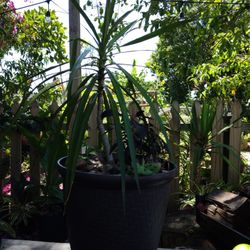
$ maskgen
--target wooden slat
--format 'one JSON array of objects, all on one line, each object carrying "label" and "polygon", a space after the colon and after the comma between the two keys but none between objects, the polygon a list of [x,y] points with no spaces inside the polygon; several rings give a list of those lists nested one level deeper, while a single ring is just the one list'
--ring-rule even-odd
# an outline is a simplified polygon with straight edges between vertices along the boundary
[{"label": "wooden slat", "polygon": [[231,106],[232,114],[231,123],[233,123],[233,127],[230,130],[230,146],[231,146],[233,150],[229,150],[229,160],[231,164],[229,167],[228,172],[228,183],[232,184],[233,185],[238,185],[240,180],[240,167],[241,163],[240,158],[241,135],[241,119],[239,119],[241,115],[242,109],[241,105],[238,101],[234,101]]},{"label": "wooden slat", "polygon": [[128,104],[128,110],[130,115],[132,119],[137,120],[138,120],[137,116],[136,115],[139,110],[136,104],[137,103],[131,102]]},{"label": "wooden slat", "polygon": [[[190,157],[191,161],[193,161],[194,153],[194,148],[196,143],[196,139],[191,133],[190,136]],[[195,184],[197,180],[196,179],[197,176],[194,176],[194,173],[192,165],[191,164],[190,173],[190,187],[192,190],[196,187],[194,187],[194,182]],[[201,106],[200,102],[196,100],[193,104],[195,109],[196,109],[197,118],[198,117],[200,117],[201,113]],[[197,172],[198,174],[198,171]]]},{"label": "wooden slat", "polygon": [[[40,194],[40,187],[39,189],[40,183],[40,158],[41,158],[39,150],[35,145],[30,145],[30,180],[33,187],[34,187],[33,191],[32,195],[33,193],[34,198],[39,196]],[[33,117],[34,117],[38,116],[39,112],[39,107],[37,103],[38,102],[34,102],[31,107],[31,113]],[[39,140],[40,134],[40,133],[38,130],[35,135]]]},{"label": "wooden slat", "polygon": [[171,145],[173,152],[174,159],[177,169],[178,167],[178,172],[177,177],[174,178],[170,185],[171,194],[172,194],[169,200],[168,209],[168,211],[175,211],[178,207],[178,202],[179,182],[179,172],[180,152],[180,114],[179,116],[180,110],[179,102],[175,101],[172,104],[171,111],[171,115],[172,117],[170,121],[170,139]]},{"label": "wooden slat", "polygon": [[[18,198],[20,193],[19,186],[20,188],[21,174],[22,152],[22,150],[21,133],[20,135],[16,128],[12,133],[10,137],[11,153],[10,159],[11,175],[11,195],[16,198]],[[19,108],[19,104],[15,103],[13,106],[12,110],[13,114],[15,114]]]},{"label": "wooden slat", "polygon": [[[223,179],[223,158],[222,156],[223,152],[223,148],[221,147],[213,147],[211,153],[211,180],[212,182],[216,182]],[[224,105],[222,101],[221,100],[218,104],[215,119],[214,121],[212,134],[213,136],[213,142],[217,144],[223,144],[223,133],[219,134],[217,133],[222,130],[224,126],[223,113],[224,115]]]},{"label": "wooden slat", "polygon": [[[2,194],[3,182],[1,181],[3,181],[0,177],[0,203],[2,200]],[[2,158],[3,160],[4,154],[3,149],[1,147],[1,143],[0,146],[0,162]],[[4,109],[1,105],[0,107],[0,115],[3,114],[4,110]],[[0,142],[1,140],[2,139],[4,135],[0,133]]]},{"label": "wooden slat", "polygon": [[[151,109],[150,110],[151,117],[150,122],[153,126],[154,130],[156,133],[157,134],[161,133],[160,132],[160,125],[156,119],[156,118],[153,113]],[[154,104],[155,108],[158,112],[159,114],[159,107],[157,103],[155,101]]]}]

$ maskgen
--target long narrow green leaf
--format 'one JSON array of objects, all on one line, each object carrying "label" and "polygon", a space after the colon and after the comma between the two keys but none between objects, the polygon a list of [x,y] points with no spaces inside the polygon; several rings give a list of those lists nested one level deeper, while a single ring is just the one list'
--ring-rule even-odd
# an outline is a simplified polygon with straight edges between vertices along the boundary
[{"label": "long narrow green leaf", "polygon": [[[52,135],[49,139],[46,149],[45,159],[43,159],[42,164],[45,163],[47,172],[46,177],[47,184],[48,188],[49,191],[55,184],[56,179],[54,174],[56,169],[58,159],[59,159],[64,156],[65,156],[66,150],[66,144],[65,137],[61,132],[57,131],[56,132],[56,133]],[[54,146],[56,145],[60,145],[61,146],[56,147]]]},{"label": "long narrow green leaf", "polygon": [[68,99],[70,99],[72,94],[72,87],[74,82],[74,78],[76,74],[76,72],[80,69],[82,61],[84,60],[86,56],[90,53],[91,49],[90,48],[86,48],[77,59],[72,68],[71,71],[69,79],[69,82],[67,87],[68,91]]},{"label": "long narrow green leaf", "polygon": [[97,51],[97,48],[94,46],[92,46],[94,45],[84,39],[81,38],[78,40],[85,44]]},{"label": "long narrow green leaf", "polygon": [[67,70],[64,71],[59,73],[54,74],[43,81],[31,91],[26,94],[24,94],[19,106],[19,107],[15,115],[14,119],[16,119],[20,116],[18,115],[21,114],[27,111],[27,110],[36,99],[42,94],[43,94],[50,89],[61,84],[55,83],[51,83],[46,86],[41,90],[38,91],[38,93],[33,94],[36,89],[40,87],[46,82],[53,79],[58,75],[61,75],[59,74],[69,71]]},{"label": "long narrow green leaf", "polygon": [[119,83],[111,71],[107,70],[107,72],[110,78],[116,94],[117,98],[121,111],[124,123],[124,125],[127,137],[129,150],[131,159],[131,164],[133,169],[135,173],[135,179],[138,187],[139,189],[139,184],[137,168],[136,153],[132,132],[130,121],[128,114],[128,110],[127,109],[125,100]]},{"label": "long narrow green leaf", "polygon": [[233,156],[239,160],[241,159],[240,156],[240,154],[231,146],[226,144],[220,143],[212,142],[212,146],[216,148],[226,148]]},{"label": "long narrow green leaf", "polygon": [[33,102],[39,98],[39,96],[40,96],[48,91],[53,88],[60,85],[61,84],[55,83],[52,83],[48,84],[42,89],[40,91],[29,98],[27,97],[21,101],[19,108],[15,114],[15,117],[13,118],[17,119],[18,118],[20,114],[25,113],[30,106],[31,106]]},{"label": "long narrow green leaf", "polygon": [[67,109],[69,111],[68,114],[68,119],[71,120],[71,117],[74,111],[74,108],[78,105],[76,105],[79,100],[79,98],[82,92],[88,86],[86,86],[89,80],[91,79],[90,83],[91,82],[95,81],[95,79],[94,74],[90,74],[90,75],[84,78],[78,87],[72,95],[68,98],[67,99],[68,104]]},{"label": "long narrow green leaf", "polygon": [[76,165],[79,154],[81,149],[82,143],[85,133],[88,128],[88,121],[93,109],[96,102],[97,96],[98,95],[94,94],[90,97],[91,92],[94,86],[94,80],[87,88],[84,93],[80,100],[74,119],[74,120],[70,141],[69,148],[69,152],[66,165],[67,165],[66,186],[65,188],[66,192],[66,202],[68,200],[75,174]]},{"label": "long narrow green leaf", "polygon": [[125,70],[125,69],[118,65],[118,66],[122,72],[123,72],[127,79],[132,82],[138,91],[139,91],[143,98],[145,98],[146,102],[148,103],[153,115],[160,127],[161,131],[161,132],[164,136],[169,152],[170,161],[175,162],[174,158],[175,159],[171,144],[170,144],[168,136],[165,128],[160,117],[156,108],[153,102],[145,89],[134,79],[132,75]]},{"label": "long narrow green leaf", "polygon": [[31,76],[26,79],[25,80],[25,81],[32,80],[36,77],[40,75],[42,75],[51,70],[64,65],[68,63],[69,62],[65,62],[58,64],[54,66],[49,67],[43,70],[38,73]]},{"label": "long narrow green leaf", "polygon": [[125,33],[131,29],[131,27],[133,27],[136,22],[134,22],[130,23],[130,24],[126,26],[116,34],[115,35],[108,44],[107,47],[109,49],[113,48],[114,43],[118,41]]},{"label": "long narrow green leaf", "polygon": [[108,35],[109,29],[113,14],[114,14],[115,0],[107,0],[106,3],[105,11],[104,22],[102,27],[102,31],[103,39],[102,41],[104,46],[106,46],[107,42],[108,38],[109,39]]},{"label": "long narrow green leaf", "polygon": [[121,183],[123,202],[123,206],[125,210],[125,197],[126,177],[126,171],[125,156],[124,154],[125,150],[122,137],[122,129],[120,121],[119,114],[118,110],[117,105],[112,95],[108,89],[106,89],[107,95],[109,99],[111,108],[112,108],[114,123],[115,127],[116,139],[118,146],[118,154],[119,164],[121,176]]},{"label": "long narrow green leaf", "polygon": [[140,37],[129,42],[121,46],[127,46],[135,44],[142,42],[143,42],[150,39],[158,36],[162,34],[164,34],[164,32],[169,31],[171,29],[175,28],[179,26],[182,26],[190,22],[195,20],[193,17],[192,19],[188,19],[183,21],[177,21],[166,25],[166,26],[159,29],[155,31]]},{"label": "long narrow green leaf", "polygon": [[94,35],[94,37],[98,45],[100,43],[100,39],[98,34],[94,26],[94,25],[88,17],[88,16],[80,6],[76,0],[70,0],[74,5],[76,8],[80,13],[83,17],[86,22],[90,28]]},{"label": "long narrow green leaf", "polygon": [[110,38],[113,33],[114,32],[115,32],[120,24],[122,24],[125,18],[134,11],[133,9],[128,11],[115,21],[110,30],[108,34],[108,38],[109,36]]}]

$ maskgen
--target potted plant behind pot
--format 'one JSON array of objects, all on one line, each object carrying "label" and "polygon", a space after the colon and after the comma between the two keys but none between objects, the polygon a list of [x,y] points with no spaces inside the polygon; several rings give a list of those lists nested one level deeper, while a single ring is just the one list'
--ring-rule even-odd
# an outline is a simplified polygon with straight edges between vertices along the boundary
[{"label": "potted plant behind pot", "polygon": [[[71,249],[75,250],[88,249],[153,250],[157,248],[166,211],[169,193],[169,183],[177,172],[174,164],[170,163],[172,159],[166,162],[166,155],[171,151],[166,131],[153,102],[145,89],[120,65],[113,61],[113,54],[119,50],[119,42],[134,26],[136,22],[126,23],[125,19],[132,11],[125,12],[120,18],[115,15],[116,0],[106,1],[105,10],[99,20],[99,30],[97,30],[85,12],[76,1],[72,0],[88,26],[88,31],[92,37],[93,43],[81,40],[87,47],[72,65],[68,86],[67,104],[62,115],[62,130],[68,131],[68,155],[58,161],[59,169],[65,180],[64,184],[66,212]],[[88,123],[95,106],[97,107],[96,118],[97,131],[100,138],[99,147],[95,148],[95,153],[89,151],[86,143]],[[160,128],[161,134],[157,135],[152,125],[148,122],[135,97],[136,91],[148,104]],[[75,74],[80,67],[85,68],[94,72],[83,77],[80,85],[73,94],[72,90]],[[135,102],[138,109],[138,119],[131,119],[126,105],[129,99]],[[124,74],[130,86],[129,90],[122,86],[116,76],[114,69]],[[138,42],[156,36],[165,29],[161,29],[136,41]],[[111,136],[115,131],[115,143],[112,143]],[[56,156],[57,146],[53,150]],[[83,146],[85,152],[81,155]],[[67,124],[65,128],[64,117]],[[55,157],[51,161],[52,165]]]}]

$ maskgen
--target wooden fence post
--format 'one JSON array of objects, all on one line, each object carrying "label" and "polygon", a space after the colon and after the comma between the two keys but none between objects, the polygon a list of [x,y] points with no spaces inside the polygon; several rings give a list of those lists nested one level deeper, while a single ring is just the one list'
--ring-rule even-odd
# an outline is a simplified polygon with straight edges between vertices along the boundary
[{"label": "wooden fence post", "polygon": [[172,117],[170,121],[170,135],[171,150],[173,151],[173,155],[176,166],[178,170],[177,175],[171,183],[170,186],[171,194],[173,194],[170,198],[168,207],[168,211],[174,211],[178,208],[178,204],[179,180],[179,173],[180,153],[180,107],[178,102],[174,101],[172,104],[171,109],[171,117]]},{"label": "wooden fence post", "polygon": [[51,114],[55,113],[59,107],[58,103],[56,103],[58,102],[54,100],[49,107],[49,112],[50,110]]},{"label": "wooden fence post", "polygon": [[[196,176],[194,176],[193,162],[194,156],[194,150],[196,142],[196,137],[195,139],[194,135],[190,134],[190,157],[191,161],[190,174],[190,189],[192,190],[194,189],[194,185],[196,181]],[[200,117],[201,113],[201,106],[200,102],[196,100],[193,104],[195,109],[196,109],[196,114],[198,118]]]},{"label": "wooden fence post", "polygon": [[[223,156],[222,158],[223,152],[223,148],[220,146],[216,147],[213,147],[211,153],[211,180],[212,182],[216,182],[223,179]],[[224,115],[224,104],[222,100],[220,100],[218,104],[215,118],[213,126],[212,137],[213,135],[213,141],[217,144],[223,144],[223,133],[219,134],[217,133],[222,130],[224,126],[223,113]]]},{"label": "wooden fence post", "polygon": [[241,118],[240,120],[242,110],[241,105],[239,101],[234,101],[231,106],[232,114],[231,123],[233,123],[233,125],[230,129],[230,145],[228,146],[232,147],[232,150],[229,150],[229,161],[230,163],[228,171],[228,183],[232,184],[233,185],[238,185],[240,180],[240,168],[241,164],[240,157],[241,135]]},{"label": "wooden fence post", "polygon": [[[4,179],[0,178],[0,203],[2,200],[2,196],[3,184],[3,180]],[[0,143],[0,161],[0,162],[2,161],[4,157],[4,153],[2,148],[1,145]],[[2,115],[4,111],[3,107],[0,106],[0,116]],[[0,133],[0,142],[1,143],[2,136],[5,136]],[[2,168],[1,164],[0,167]],[[2,170],[1,171],[2,173]]]},{"label": "wooden fence post", "polygon": [[[21,173],[22,153],[22,148],[21,135],[18,131],[16,127],[15,129],[10,136],[11,154],[10,162],[11,172],[11,196],[18,199],[20,196],[20,189]],[[19,104],[17,102],[13,104],[12,113],[15,114],[19,108]]]},{"label": "wooden fence post", "polygon": [[[34,188],[32,194],[34,197],[34,198],[39,196],[40,194],[40,154],[39,149],[35,146],[31,144],[30,147],[30,181],[32,185]],[[31,108],[30,108],[32,116],[34,117],[38,116],[39,110],[38,104],[39,103],[35,102],[31,105]],[[38,132],[35,132],[35,136],[36,136],[38,140],[40,136],[40,131],[36,131]]]},{"label": "wooden fence post", "polygon": [[[150,122],[153,126],[155,133],[158,134],[160,133],[160,125],[156,119],[156,118],[153,112],[152,111],[151,109],[150,111],[151,117]],[[159,112],[159,107],[157,103],[155,101],[154,104],[153,104],[156,110]]]},{"label": "wooden fence post", "polygon": [[133,101],[129,103],[128,106],[129,113],[132,119],[136,120],[137,121],[138,119],[136,115],[139,110],[135,102],[134,103]]}]

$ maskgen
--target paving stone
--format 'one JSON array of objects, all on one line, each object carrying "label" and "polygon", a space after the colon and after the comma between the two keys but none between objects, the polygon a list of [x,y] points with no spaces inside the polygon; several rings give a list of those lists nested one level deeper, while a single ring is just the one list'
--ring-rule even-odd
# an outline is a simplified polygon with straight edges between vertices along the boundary
[{"label": "paving stone", "polygon": [[2,241],[1,250],[70,250],[70,248],[69,244],[65,243],[56,243],[46,242],[32,241],[20,240],[16,240],[2,239]]},{"label": "paving stone", "polygon": [[[36,241],[18,240],[2,239],[2,241],[1,250],[70,250],[70,247],[68,243],[58,243],[44,242]],[[170,250],[172,249],[161,248],[156,249],[159,250]]]}]

